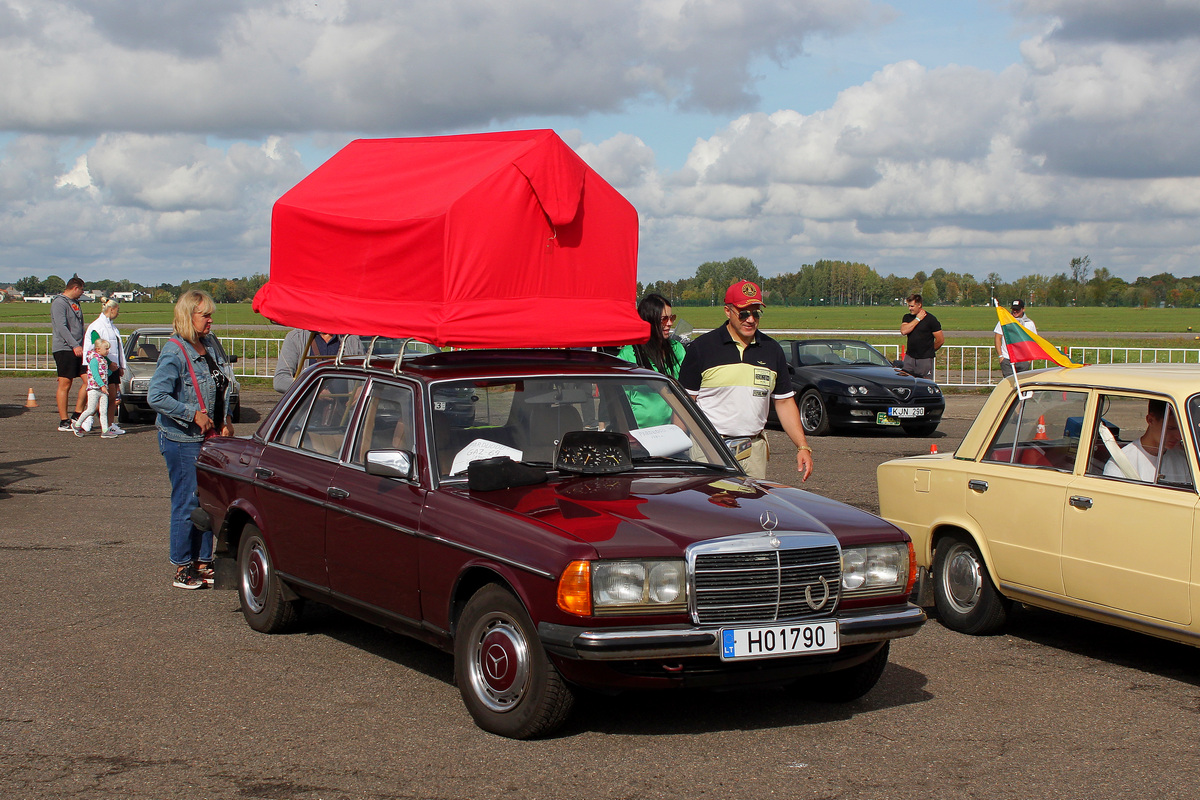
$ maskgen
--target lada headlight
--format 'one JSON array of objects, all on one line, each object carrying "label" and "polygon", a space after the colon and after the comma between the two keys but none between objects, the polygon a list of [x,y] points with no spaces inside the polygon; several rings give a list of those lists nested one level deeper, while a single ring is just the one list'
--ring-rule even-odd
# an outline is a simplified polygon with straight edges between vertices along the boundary
[{"label": "lada headlight", "polygon": [[560,577],[558,592],[558,606],[567,612],[578,615],[647,614],[679,613],[686,610],[686,586],[685,565],[681,559],[665,560],[583,561],[572,562]]},{"label": "lada headlight", "polygon": [[846,548],[842,555],[842,585],[844,598],[887,595],[905,593],[911,589],[913,559],[910,544],[906,543],[891,544]]}]

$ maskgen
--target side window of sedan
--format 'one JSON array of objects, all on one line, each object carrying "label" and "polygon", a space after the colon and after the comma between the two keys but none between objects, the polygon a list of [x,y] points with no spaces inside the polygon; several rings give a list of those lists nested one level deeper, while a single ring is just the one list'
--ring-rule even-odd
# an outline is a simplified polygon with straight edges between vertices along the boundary
[{"label": "side window of sedan", "polygon": [[308,389],[289,417],[277,439],[280,444],[301,449],[320,455],[336,458],[340,453],[358,396],[361,392],[364,384],[363,379],[325,378]]},{"label": "side window of sedan", "polygon": [[1101,395],[1097,408],[1099,417],[1093,438],[1088,474],[1123,480],[1136,481],[1190,489],[1194,486],[1177,411],[1167,399],[1118,395]]},{"label": "side window of sedan", "polygon": [[1014,397],[997,432],[983,458],[984,462],[1001,463],[1046,468],[1067,472],[1073,471],[1086,408],[1087,392],[1055,390],[1024,391],[1023,398]]},{"label": "side window of sedan", "polygon": [[367,451],[375,450],[401,450],[413,452],[415,439],[413,404],[413,392],[407,387],[389,384],[375,383],[371,388],[360,423],[351,457],[352,463],[365,464]]}]

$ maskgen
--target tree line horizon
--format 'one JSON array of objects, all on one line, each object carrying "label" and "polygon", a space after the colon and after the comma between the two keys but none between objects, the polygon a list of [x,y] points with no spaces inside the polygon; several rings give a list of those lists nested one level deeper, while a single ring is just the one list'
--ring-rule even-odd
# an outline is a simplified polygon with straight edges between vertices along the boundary
[{"label": "tree line horizon", "polygon": [[[1169,273],[1140,277],[1131,283],[1111,274],[1107,268],[1093,268],[1087,255],[1071,259],[1069,270],[1049,277],[1035,274],[1004,282],[995,271],[980,280],[971,275],[937,268],[928,273],[918,270],[913,276],[881,275],[865,263],[823,259],[803,266],[798,271],[763,278],[751,258],[740,256],[722,262],[712,261],[701,264],[692,278],[637,283],[637,298],[656,291],[678,307],[722,306],[726,287],[739,280],[752,280],[761,285],[766,303],[779,306],[857,306],[897,304],[914,293],[922,295],[925,306],[945,305],[980,306],[995,300],[1005,305],[1020,297],[1029,306],[1108,306],[1145,307],[1163,305],[1181,307],[1200,305],[1200,276],[1178,278]],[[148,302],[173,302],[186,289],[203,289],[219,303],[249,302],[269,277],[259,272],[247,277],[206,279],[148,286],[125,279],[84,280],[88,291],[109,294],[118,291],[142,292]],[[54,274],[43,280],[33,275],[15,281],[12,287],[26,295],[57,294],[65,289],[66,280]]]},{"label": "tree line horizon", "polygon": [[1192,306],[1200,304],[1200,276],[1178,278],[1169,273],[1138,277],[1132,284],[1113,274],[1106,268],[1093,268],[1088,255],[1071,259],[1069,270],[1049,277],[1035,273],[1006,282],[994,271],[980,280],[969,273],[954,272],[939,268],[909,277],[893,275],[881,276],[867,264],[825,259],[801,266],[800,271],[763,278],[750,258],[735,257],[723,262],[707,262],[699,266],[694,277],[671,281],[638,282],[638,297],[655,291],[680,307],[722,305],[726,287],[739,280],[751,280],[760,284],[767,305],[788,306],[858,306],[902,303],[909,295],[922,294],[924,306],[941,305],[982,306],[994,300],[1006,305],[1019,298],[1031,306]]}]

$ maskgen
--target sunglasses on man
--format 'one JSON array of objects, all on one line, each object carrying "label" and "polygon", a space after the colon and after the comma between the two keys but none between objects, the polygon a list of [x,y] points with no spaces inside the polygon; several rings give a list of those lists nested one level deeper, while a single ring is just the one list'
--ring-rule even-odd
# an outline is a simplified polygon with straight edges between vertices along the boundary
[{"label": "sunglasses on man", "polygon": [[756,320],[760,319],[763,313],[763,308],[753,308],[755,309],[741,310],[737,311],[739,321],[745,321],[748,317],[753,316]]}]

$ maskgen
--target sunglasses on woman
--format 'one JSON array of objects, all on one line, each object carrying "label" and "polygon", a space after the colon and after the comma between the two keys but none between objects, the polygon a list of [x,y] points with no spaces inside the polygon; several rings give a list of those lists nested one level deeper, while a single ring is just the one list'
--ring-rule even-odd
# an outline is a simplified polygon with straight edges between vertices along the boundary
[{"label": "sunglasses on woman", "polygon": [[664,315],[660,318],[662,323],[669,323],[674,324],[677,319],[677,314],[672,314],[670,315]]}]

